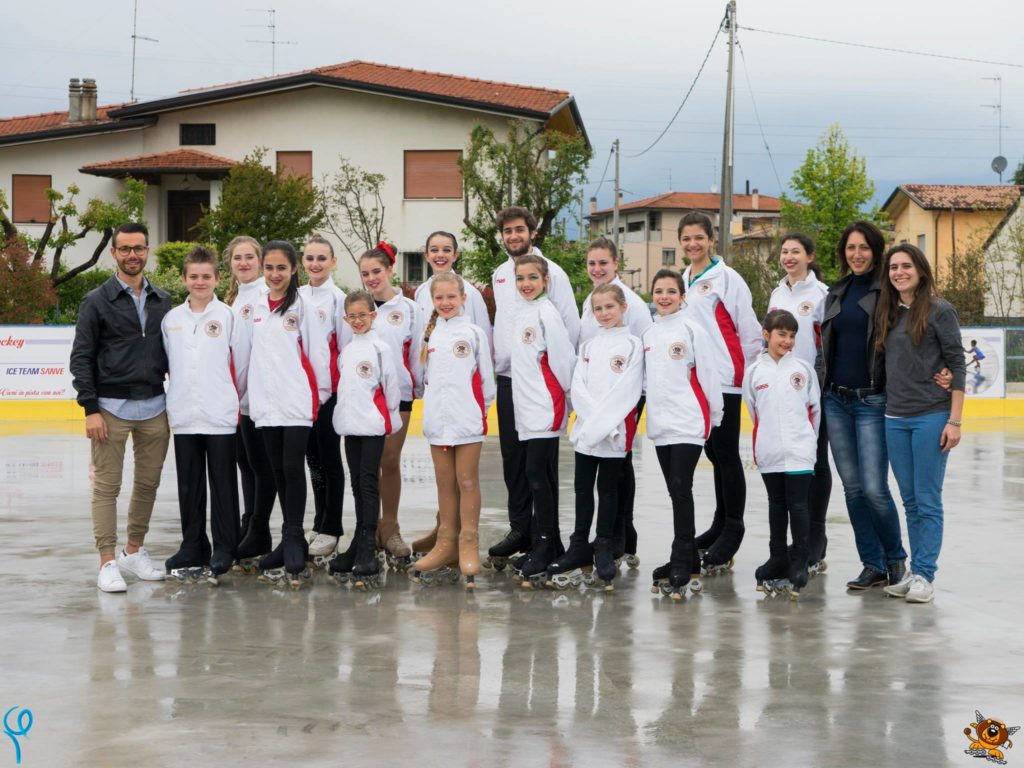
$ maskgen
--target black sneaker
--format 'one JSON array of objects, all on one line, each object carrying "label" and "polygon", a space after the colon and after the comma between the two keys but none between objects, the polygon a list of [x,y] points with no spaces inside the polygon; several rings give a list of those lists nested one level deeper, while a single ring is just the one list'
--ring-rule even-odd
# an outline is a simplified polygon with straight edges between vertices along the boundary
[{"label": "black sneaker", "polygon": [[859,576],[854,580],[847,582],[847,588],[851,590],[867,590],[873,587],[888,584],[888,576],[886,572],[874,568],[870,566],[865,566]]},{"label": "black sneaker", "polygon": [[887,570],[887,577],[888,585],[895,585],[900,583],[906,575],[906,560],[894,561],[896,562],[889,563]]}]

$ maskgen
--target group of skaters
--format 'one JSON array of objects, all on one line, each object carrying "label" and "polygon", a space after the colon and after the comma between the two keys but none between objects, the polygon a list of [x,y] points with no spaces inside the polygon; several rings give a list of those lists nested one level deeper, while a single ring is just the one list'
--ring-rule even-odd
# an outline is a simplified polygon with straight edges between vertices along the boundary
[{"label": "group of skaters", "polygon": [[[778,257],[784,275],[759,323],[744,279],[716,255],[713,222],[699,211],[683,215],[677,231],[686,270],[661,269],[651,279],[651,305],[620,281],[618,248],[604,236],[589,244],[585,262],[593,287],[580,312],[567,273],[535,247],[536,219],[529,210],[511,206],[496,215],[506,259],[493,273],[494,324],[479,289],[453,271],[460,254],[455,236],[439,230],[427,237],[424,253],[433,275],[409,298],[394,286],[395,247],[383,241],[358,259],[363,288],[346,295],[331,278],[337,261],[329,240],[313,235],[298,253],[293,243],[238,236],[226,248],[230,284],[223,303],[217,297],[220,255],[198,245],[184,259],[182,275],[189,297],[178,307],[144,278],[149,236],[143,224],[124,224],[114,232],[111,250],[118,272],[82,301],[70,365],[95,465],[91,516],[100,557],[99,589],[125,591],[124,572],[146,580],[215,578],[234,568],[297,587],[310,577],[310,563],[357,587],[379,586],[382,567],[405,569],[415,582],[473,581],[482,568],[512,568],[525,588],[591,585],[611,591],[621,561],[637,566],[632,451],[642,413],[671,499],[673,536],[667,562],[653,571],[653,590],[678,598],[701,590],[700,576],[730,569],[745,533],[746,486],[739,446],[741,402],[753,419],[753,455],[768,494],[769,558],[755,573],[759,591],[798,595],[810,576],[825,569],[826,515],[832,485],[828,446],[840,476],[863,570],[846,585],[853,591],[879,587],[910,602],[930,602],[942,534],[942,487],[947,454],[959,441],[966,368],[956,312],[936,294],[931,268],[921,250],[904,242],[887,250],[883,233],[868,221],[846,227],[836,251],[842,278],[829,289],[822,281],[813,242],[801,233],[784,236]],[[420,399],[437,482],[437,524],[430,534],[408,545],[399,530],[402,452],[415,399]],[[481,561],[479,464],[489,408],[495,400],[510,528]],[[182,544],[162,567],[154,564],[143,545],[171,432],[174,436]],[[573,411],[575,519],[566,547],[559,521],[558,450]],[[715,507],[708,527],[697,536],[692,477],[702,451],[714,466]],[[117,548],[116,508],[128,435],[134,440],[135,472],[125,547]],[[355,526],[347,549],[340,550],[346,462],[354,500]],[[912,559],[908,570],[898,514],[887,483],[891,464],[903,500]],[[307,467],[316,509],[310,532],[306,530]],[[283,513],[276,547],[269,523],[276,498]],[[300,262],[309,280],[300,286]]]}]

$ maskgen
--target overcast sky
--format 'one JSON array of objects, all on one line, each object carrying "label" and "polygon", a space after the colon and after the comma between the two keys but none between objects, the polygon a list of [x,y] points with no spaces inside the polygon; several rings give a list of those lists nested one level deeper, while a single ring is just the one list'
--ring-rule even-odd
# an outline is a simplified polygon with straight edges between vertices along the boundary
[{"label": "overcast sky", "polygon": [[[742,193],[746,179],[763,193],[777,196],[827,125],[838,121],[867,163],[881,202],[898,183],[998,183],[988,165],[999,150],[996,111],[998,83],[983,78],[1002,77],[1002,153],[1010,160],[1006,180],[1024,154],[1024,49],[1020,45],[1024,6],[1020,0],[975,0],[969,4],[935,0],[833,2],[818,0],[738,0],[739,26],[1000,62],[980,64],[849,47],[740,29],[739,38],[747,62],[737,57],[735,189]],[[595,152],[587,195],[595,193],[614,138],[622,141],[622,183],[627,201],[671,190],[706,191],[719,181],[726,64],[725,37],[721,37],[688,103],[667,135],[643,157],[633,157],[653,141],[680,104],[718,28],[725,1],[635,2],[524,0],[512,4],[464,0],[341,2],[295,0],[276,4],[277,40],[297,43],[276,46],[276,71],[280,73],[355,59],[568,90],[576,97]],[[101,104],[128,101],[131,75],[132,0],[10,2],[4,10],[4,43],[0,50],[0,116],[65,109],[68,77],[96,77]],[[160,42],[138,41],[135,93],[141,101],[189,88],[271,74],[271,46],[247,41],[271,39],[267,23],[270,0],[138,0],[138,33]],[[773,171],[754,113],[748,77],[778,174]],[[611,178],[600,189],[600,205],[611,204]]]}]

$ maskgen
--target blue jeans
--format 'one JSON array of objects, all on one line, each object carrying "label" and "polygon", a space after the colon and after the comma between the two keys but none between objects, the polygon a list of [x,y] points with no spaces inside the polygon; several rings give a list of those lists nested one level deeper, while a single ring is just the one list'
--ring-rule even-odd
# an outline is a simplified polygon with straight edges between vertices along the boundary
[{"label": "blue jeans", "polygon": [[830,392],[824,397],[824,407],[828,424],[828,436],[834,460],[843,485],[846,502],[860,559],[864,565],[884,572],[889,564],[904,560],[907,556],[902,544],[898,512],[888,487],[888,456],[885,439],[885,394],[873,395],[857,399],[847,399]]},{"label": "blue jeans", "polygon": [[942,489],[948,454],[941,451],[940,439],[950,412],[939,412],[904,418],[886,418],[885,423],[887,448],[904,507],[912,558],[912,572],[933,582],[942,539],[943,523]]}]

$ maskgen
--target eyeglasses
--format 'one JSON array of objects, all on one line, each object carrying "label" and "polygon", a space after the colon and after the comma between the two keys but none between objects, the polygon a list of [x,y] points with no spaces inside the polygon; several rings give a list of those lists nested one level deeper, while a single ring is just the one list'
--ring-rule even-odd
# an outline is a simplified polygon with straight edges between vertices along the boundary
[{"label": "eyeglasses", "polygon": [[347,319],[351,322],[364,322],[370,319],[373,316],[369,313],[362,313],[358,314],[346,314]]},{"label": "eyeglasses", "polygon": [[119,246],[115,248],[116,253],[121,256],[128,256],[129,254],[133,254],[139,256],[146,254],[149,249],[148,245],[138,245],[134,246]]}]

